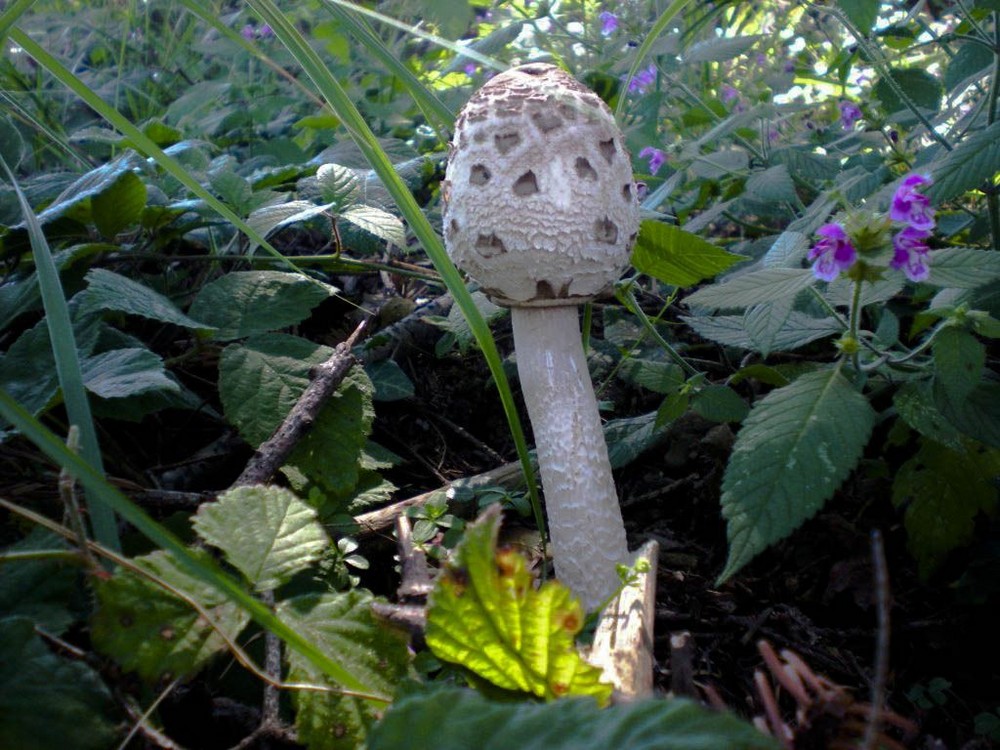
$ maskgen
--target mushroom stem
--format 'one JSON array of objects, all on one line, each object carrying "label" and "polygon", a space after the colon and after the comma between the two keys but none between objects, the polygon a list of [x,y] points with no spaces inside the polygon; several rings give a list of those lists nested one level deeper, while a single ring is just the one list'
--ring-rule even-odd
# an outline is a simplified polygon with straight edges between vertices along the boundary
[{"label": "mushroom stem", "polygon": [[626,536],[596,401],[582,345],[576,305],[545,307],[512,307],[511,313],[519,379],[533,429],[552,544],[556,576],[579,596],[587,609],[596,609],[621,586],[615,565],[628,561]]}]

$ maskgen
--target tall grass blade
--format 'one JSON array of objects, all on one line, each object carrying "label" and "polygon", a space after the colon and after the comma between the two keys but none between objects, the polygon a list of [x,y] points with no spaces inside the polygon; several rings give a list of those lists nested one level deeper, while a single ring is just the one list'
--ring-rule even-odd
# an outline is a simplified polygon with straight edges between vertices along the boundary
[{"label": "tall grass blade", "polygon": [[[84,459],[100,478],[104,476],[102,457],[88,398],[83,380],[79,356],[69,312],[58,271],[42,228],[5,159],[0,155],[0,163],[17,196],[24,218],[31,246],[58,378],[70,424],[78,426],[80,433],[80,446]],[[90,516],[94,537],[104,546],[115,551],[121,550],[114,513],[111,508],[92,493],[88,493]]]},{"label": "tall grass blade", "polygon": [[188,572],[199,580],[216,588],[245,610],[260,625],[276,635],[343,687],[388,702],[388,698],[370,689],[343,666],[326,655],[322,651],[279,618],[266,606],[251,595],[235,580],[221,571],[216,565],[195,557],[179,539],[149,516],[118,490],[109,484],[93,466],[66,448],[55,434],[47,429],[4,391],[0,389],[0,414],[50,458],[77,478],[87,491],[118,514],[159,547],[171,553]]},{"label": "tall grass blade", "polygon": [[638,71],[649,52],[673,19],[689,4],[692,0],[674,0],[657,19],[639,47],[625,79],[624,84],[615,109],[615,117],[620,117],[627,99],[628,87]]},{"label": "tall grass blade", "polygon": [[247,0],[248,5],[267,23],[310,78],[336,114],[388,191],[450,291],[483,353],[497,388],[525,476],[535,517],[543,536],[545,527],[530,456],[509,383],[503,370],[500,356],[490,330],[480,314],[459,273],[449,258],[441,241],[407,187],[395,171],[389,158],[379,144],[378,140],[344,89],[328,70],[316,52],[272,0]]},{"label": "tall grass blade", "polygon": [[35,0],[15,0],[0,16],[0,41],[3,41],[10,29],[25,12],[34,4]]}]

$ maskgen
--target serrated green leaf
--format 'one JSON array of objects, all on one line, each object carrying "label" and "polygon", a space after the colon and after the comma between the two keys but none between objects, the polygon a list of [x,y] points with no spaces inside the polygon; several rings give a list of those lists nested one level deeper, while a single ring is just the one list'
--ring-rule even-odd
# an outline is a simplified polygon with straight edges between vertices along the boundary
[{"label": "serrated green leaf", "polygon": [[753,305],[793,297],[803,290],[813,285],[816,280],[810,269],[771,268],[740,274],[734,279],[704,287],[685,298],[686,304],[708,308],[731,309],[744,308]]},{"label": "serrated green leaf", "polygon": [[114,745],[117,729],[113,720],[114,704],[110,692],[95,671],[81,661],[72,661],[57,655],[45,645],[35,632],[33,621],[23,617],[0,618],[0,641],[3,645],[3,653],[0,659],[0,735],[4,747],[19,750],[60,750],[71,747],[75,750],[103,750]]},{"label": "serrated green leaf", "polygon": [[983,130],[964,139],[951,151],[946,153],[925,168],[934,177],[934,183],[925,192],[936,203],[946,201],[960,196],[969,190],[978,188],[988,181],[992,180],[1000,169],[1000,122],[996,122]]},{"label": "serrated green leaf", "polygon": [[641,223],[639,236],[632,252],[632,263],[639,272],[653,277],[664,283],[681,287],[691,286],[701,281],[712,277],[746,258],[729,253],[697,236],[672,225],[657,221],[647,220]]},{"label": "serrated green leaf", "polygon": [[968,393],[966,397],[958,401],[949,400],[944,393],[935,388],[936,404],[945,418],[965,435],[996,448],[1000,448],[1000,384],[993,381],[979,384]]},{"label": "serrated green leaf", "polygon": [[[308,220],[313,217],[329,213],[329,205],[316,205],[306,200],[294,200],[283,203],[262,206],[251,212],[247,218],[247,224],[265,238],[272,232],[287,225]],[[256,243],[251,243],[248,251],[251,255],[257,248]]]},{"label": "serrated green leaf", "polygon": [[270,333],[251,337],[243,344],[233,344],[223,349],[219,364],[219,392],[226,419],[237,428],[244,440],[255,447],[271,436],[297,401],[309,383],[309,374],[312,367],[326,361],[332,354],[332,349],[295,336],[284,334]]},{"label": "serrated green leaf", "polygon": [[987,75],[993,63],[993,54],[989,47],[975,42],[966,41],[960,45],[955,53],[948,62],[943,81],[946,91],[952,92],[959,86]]},{"label": "serrated green leaf", "polygon": [[735,715],[709,710],[689,700],[676,698],[636,701],[598,711],[593,701],[585,698],[572,698],[551,703],[524,703],[494,702],[471,690],[452,687],[438,687],[402,697],[387,711],[385,718],[370,732],[368,750],[408,750],[419,747],[432,747],[436,750],[469,750],[471,737],[477,750],[608,750],[612,748],[628,750],[777,750],[778,743]]},{"label": "serrated green leaf", "polygon": [[224,341],[248,336],[297,324],[309,316],[313,308],[337,292],[335,288],[295,273],[263,270],[229,273],[205,285],[198,294],[189,310],[191,315],[216,329],[212,334],[213,338]]},{"label": "serrated green leaf", "polygon": [[872,29],[878,17],[879,5],[878,0],[837,0],[837,4],[844,12],[857,29],[864,35],[868,34]]},{"label": "serrated green leaf", "polygon": [[317,169],[316,180],[320,189],[322,201],[328,204],[335,212],[356,197],[359,191],[359,183],[357,175],[353,169],[337,164],[324,164]]},{"label": "serrated green leaf", "polygon": [[135,153],[129,152],[83,175],[64,190],[36,218],[43,225],[70,213],[84,208],[83,203],[111,188],[124,174],[129,173],[141,165],[141,160]]},{"label": "serrated green leaf", "polygon": [[916,558],[921,577],[926,578],[938,568],[952,551],[971,542],[978,513],[994,514],[998,505],[998,493],[994,480],[1000,472],[1000,450],[969,444],[964,451],[954,451],[926,440],[918,453],[899,469],[893,485],[893,501],[897,508],[905,504],[904,524],[907,531],[909,548]]},{"label": "serrated green leaf", "polygon": [[147,192],[145,184],[133,171],[127,171],[106,189],[92,197],[91,212],[94,223],[103,237],[112,239],[127,227],[137,223],[147,202]]},{"label": "serrated green leaf", "polygon": [[[921,68],[898,68],[891,71],[892,78],[900,88],[918,108],[935,113],[939,108],[943,94],[942,85],[936,77]],[[912,117],[909,110],[891,86],[884,78],[880,78],[873,88],[873,92],[880,101],[887,115],[901,115],[905,121]]]},{"label": "serrated green leaf", "polygon": [[[834,318],[814,318],[803,313],[794,311],[789,314],[781,328],[766,342],[768,351],[790,351],[822,338],[842,332],[843,326]],[[746,326],[746,317],[741,315],[718,315],[714,316],[682,316],[682,320],[702,337],[720,344],[755,351],[762,351],[763,342],[756,340]]]},{"label": "serrated green leaf", "polygon": [[667,427],[672,418],[660,420],[658,413],[650,413],[639,416],[609,420],[603,427],[603,432],[608,449],[609,459],[612,469],[618,469],[630,463],[643,453],[659,444],[667,435]]},{"label": "serrated green leaf", "polygon": [[102,398],[113,399],[128,397],[157,390],[177,393],[181,390],[178,384],[167,376],[162,359],[152,351],[142,348],[127,348],[113,350],[88,357],[81,362],[81,370],[85,387],[92,393]]},{"label": "serrated green leaf", "polygon": [[[341,594],[307,595],[284,601],[278,606],[278,614],[309,639],[322,651],[342,663],[355,675],[383,695],[391,696],[408,675],[409,661],[406,635],[374,619],[371,611],[372,597],[367,591],[357,589]],[[299,738],[312,750],[352,750],[363,746],[366,733],[385,706],[351,696],[309,691],[296,691],[291,695],[296,711],[295,723]],[[289,681],[335,686],[309,662],[294,651],[288,651]]]},{"label": "serrated green leaf", "polygon": [[344,209],[339,214],[339,218],[343,219],[391,244],[404,248],[406,244],[405,230],[402,221],[394,215],[380,208],[366,205],[355,205]]},{"label": "serrated green leaf", "polygon": [[220,495],[216,502],[201,505],[193,520],[193,527],[200,537],[223,552],[228,562],[241,572],[257,591],[273,590],[284,584],[295,574],[315,562],[330,544],[330,540],[316,517],[316,512],[293,493],[280,487],[254,486],[234,488]]},{"label": "serrated green leaf", "polygon": [[299,443],[289,456],[283,469],[295,490],[305,497],[312,487],[318,487],[324,496],[322,514],[324,519],[333,513],[344,512],[345,505],[352,497],[359,482],[361,461],[374,418],[372,399],[373,386],[363,370],[355,368],[345,378],[318,416],[310,431]]},{"label": "serrated green leaf", "polygon": [[893,402],[900,417],[907,425],[922,435],[953,450],[962,450],[962,440],[960,432],[946,419],[937,406],[929,383],[922,381],[915,381],[904,384],[895,394]]},{"label": "serrated green leaf", "polygon": [[726,147],[712,153],[697,155],[691,165],[690,170],[695,177],[711,180],[727,177],[745,172],[749,167],[749,156],[746,150]]},{"label": "serrated green leaf", "polygon": [[936,286],[966,289],[973,289],[986,284],[1000,277],[1000,252],[964,247],[955,247],[934,251],[931,256],[931,274],[926,283]]},{"label": "serrated green leaf", "polygon": [[[225,648],[225,641],[215,628],[185,601],[144,577],[120,568],[108,580],[96,580],[94,585],[98,606],[91,623],[91,635],[95,648],[113,658],[127,671],[134,671],[147,681],[155,681],[165,674],[181,677],[193,674],[213,656]],[[158,551],[132,560],[135,564],[153,574],[201,605],[209,613],[217,627],[234,640],[249,621],[249,615],[213,585],[196,578],[180,567],[169,553]],[[192,549],[192,554],[207,558],[207,551]]]},{"label": "serrated green leaf", "polygon": [[787,165],[779,164],[758,172],[752,173],[746,182],[744,190],[745,196],[756,201],[771,203],[776,202],[797,202],[798,197],[794,182],[791,177]]},{"label": "serrated green leaf", "polygon": [[[79,594],[83,588],[80,573],[81,567],[64,560],[52,559],[10,561],[0,565],[0,612],[5,617],[26,617],[49,633],[60,636],[76,618],[73,609]],[[49,550],[68,551],[69,547],[61,538],[52,533],[36,528],[28,536],[5,549],[4,553],[15,553]]]},{"label": "serrated green leaf", "polygon": [[[743,316],[743,326],[754,345],[754,349],[766,358],[774,348],[775,342],[784,330],[788,334],[789,323],[794,298],[788,297],[777,301],[754,305],[746,309]],[[804,327],[800,328],[793,323],[794,328],[799,330],[808,335],[812,333],[811,329]]]},{"label": "serrated green leaf", "polygon": [[404,399],[412,397],[415,391],[413,383],[399,365],[394,360],[388,359],[369,363],[364,367],[374,386],[374,400],[386,402]]},{"label": "serrated green leaf", "polygon": [[86,310],[103,310],[120,312],[196,330],[209,330],[213,327],[185,315],[176,305],[163,295],[144,285],[106,269],[94,268],[89,271],[85,278],[88,284],[84,304]]},{"label": "serrated green leaf", "polygon": [[623,380],[655,393],[666,394],[676,391],[686,380],[683,370],[680,366],[671,362],[660,361],[637,358],[623,359],[617,373]]},{"label": "serrated green leaf", "polygon": [[731,422],[737,423],[742,421],[747,415],[749,408],[745,401],[733,390],[724,384],[709,384],[696,393],[691,399],[691,406],[694,411],[706,419],[720,423]]},{"label": "serrated green leaf", "polygon": [[932,349],[935,368],[935,385],[943,390],[947,398],[953,402],[961,402],[980,383],[986,356],[985,347],[975,336],[958,328],[950,327],[943,330],[935,337]]},{"label": "serrated green leaf", "polygon": [[584,624],[584,611],[567,587],[554,580],[545,581],[536,590],[524,556],[512,549],[496,549],[501,513],[497,504],[487,509],[474,524],[469,525],[451,561],[437,579],[427,607],[426,642],[437,658],[464,666],[483,679],[503,689],[524,692],[549,700],[567,695],[589,695],[606,705],[612,692],[611,685],[601,682],[601,670],[585,662],[576,649],[575,638]]},{"label": "serrated green leaf", "polygon": [[[771,155],[771,162],[777,164],[784,164],[788,166],[790,175],[795,179],[816,183],[822,183],[836,178],[840,171],[840,164],[838,158],[825,154],[814,153],[811,146],[792,146],[776,149]],[[829,214],[828,210],[823,212],[824,217]]]},{"label": "serrated green leaf", "polygon": [[754,406],[739,432],[723,479],[721,503],[729,541],[729,557],[719,580],[727,579],[768,546],[784,538],[820,510],[855,466],[867,442],[875,421],[875,414],[867,401],[833,368],[803,375],[789,385],[772,391]]}]

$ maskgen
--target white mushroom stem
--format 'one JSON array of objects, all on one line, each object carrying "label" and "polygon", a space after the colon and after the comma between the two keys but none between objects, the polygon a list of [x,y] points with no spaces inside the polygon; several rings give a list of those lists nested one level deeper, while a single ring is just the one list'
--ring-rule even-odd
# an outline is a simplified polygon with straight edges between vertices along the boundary
[{"label": "white mushroom stem", "polygon": [[519,379],[533,429],[552,544],[556,577],[574,591],[587,609],[596,609],[621,585],[615,566],[628,560],[626,536],[593,388],[582,345],[576,305],[545,307],[512,307],[511,313]]}]

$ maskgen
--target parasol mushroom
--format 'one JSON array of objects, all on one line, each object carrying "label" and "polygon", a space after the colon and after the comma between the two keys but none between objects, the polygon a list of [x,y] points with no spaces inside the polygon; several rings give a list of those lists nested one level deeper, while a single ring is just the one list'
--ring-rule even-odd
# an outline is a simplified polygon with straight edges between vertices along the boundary
[{"label": "parasol mushroom", "polygon": [[581,340],[578,306],[607,290],[626,268],[639,226],[639,212],[629,156],[610,110],[596,94],[552,64],[532,63],[506,71],[490,80],[470,99],[458,117],[444,185],[444,233],[449,254],[497,304],[510,307],[519,378],[535,438],[556,574],[591,610],[605,601],[620,585],[616,564],[629,562],[626,537],[596,401]]}]

